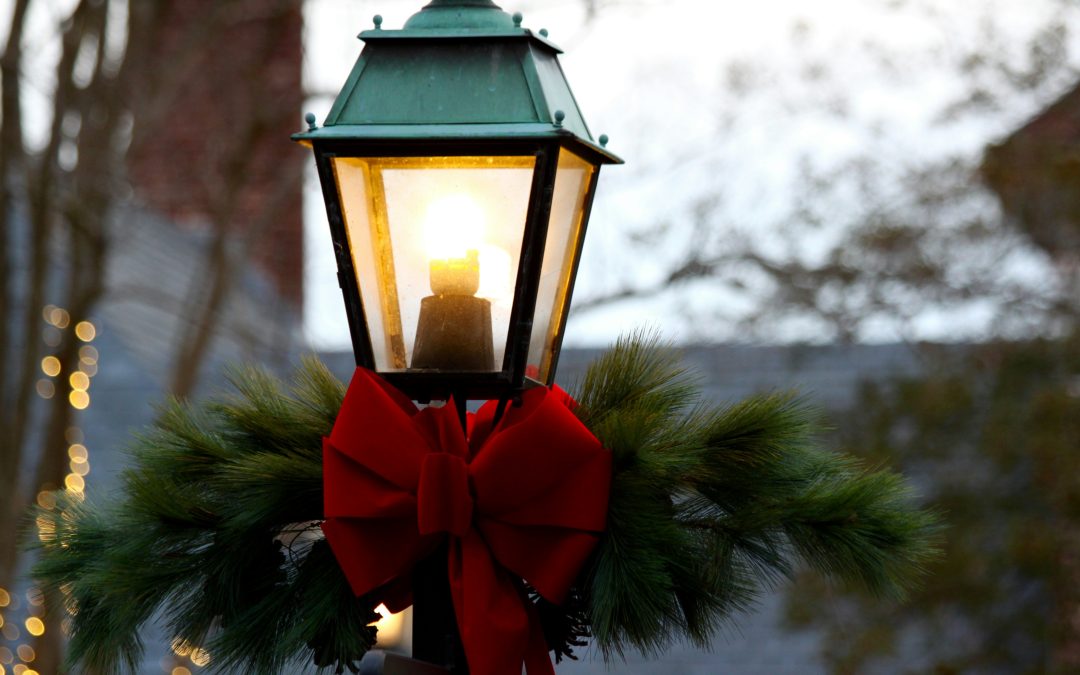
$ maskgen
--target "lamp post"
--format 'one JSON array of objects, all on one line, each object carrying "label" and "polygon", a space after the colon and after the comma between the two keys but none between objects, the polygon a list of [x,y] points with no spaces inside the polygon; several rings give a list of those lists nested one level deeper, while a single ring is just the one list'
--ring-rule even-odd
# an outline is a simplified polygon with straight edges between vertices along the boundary
[{"label": "lamp post", "polygon": [[[308,130],[292,138],[313,148],[324,197],[357,365],[373,370],[416,401],[455,400],[463,422],[468,399],[498,399],[503,407],[528,387],[552,384],[600,165],[622,162],[591,136],[557,60],[559,48],[489,0],[433,0],[398,30],[383,30],[381,16],[360,37],[366,45],[322,126],[309,113]],[[456,641],[444,559],[440,563],[420,566],[414,580],[414,657],[467,672]]]}]

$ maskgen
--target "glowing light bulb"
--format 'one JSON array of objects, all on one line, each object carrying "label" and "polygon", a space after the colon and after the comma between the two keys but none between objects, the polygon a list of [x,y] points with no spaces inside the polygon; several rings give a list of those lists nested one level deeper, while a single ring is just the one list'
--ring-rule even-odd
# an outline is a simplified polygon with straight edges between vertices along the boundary
[{"label": "glowing light bulb", "polygon": [[367,625],[375,626],[377,630],[377,645],[386,648],[391,648],[399,645],[403,637],[404,623],[404,611],[393,615],[383,603],[373,610],[380,616],[378,620]]},{"label": "glowing light bulb", "polygon": [[438,295],[474,296],[480,285],[480,262],[479,251],[483,241],[485,218],[482,208],[469,196],[462,194],[455,194],[433,201],[428,209],[424,225],[425,239],[429,260],[429,278],[432,292]]},{"label": "glowing light bulb", "polygon": [[483,208],[472,198],[465,194],[452,194],[433,201],[428,208],[424,224],[425,242],[430,260],[441,259],[465,258],[470,250],[477,250],[482,245],[486,223],[486,218]]},{"label": "glowing light bulb", "polygon": [[439,198],[429,204],[423,226],[424,244],[427,249],[430,287],[434,295],[422,298],[411,367],[441,370],[492,370],[494,366],[490,302],[476,296],[481,284],[481,251],[483,247],[486,216],[483,208],[467,194],[456,193]]}]

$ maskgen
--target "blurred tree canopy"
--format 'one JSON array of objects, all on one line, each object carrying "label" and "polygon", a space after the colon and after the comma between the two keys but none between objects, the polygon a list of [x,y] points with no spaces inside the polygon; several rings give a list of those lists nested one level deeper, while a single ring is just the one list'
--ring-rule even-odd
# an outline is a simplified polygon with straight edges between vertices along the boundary
[{"label": "blurred tree canopy", "polygon": [[[642,170],[641,182],[662,181],[664,172],[676,173],[691,195],[686,206],[674,203],[667,218],[633,224],[614,255],[604,288],[590,288],[574,302],[578,315],[619,302],[658,299],[659,307],[686,306],[671,317],[694,316],[682,329],[695,339],[855,341],[1014,338],[1061,333],[1080,311],[1080,275],[1075,252],[1066,258],[1063,245],[1045,246],[1064,231],[1059,228],[1046,235],[1005,208],[985,181],[992,176],[1029,174],[1034,166],[998,152],[996,168],[984,166],[984,150],[1074,86],[1080,77],[1080,6],[1058,0],[1034,2],[1025,23],[1016,20],[1027,3],[1003,1],[948,6],[922,0],[871,0],[876,29],[858,23],[818,40],[824,24],[798,20],[790,26],[789,54],[781,61],[751,55],[727,64],[711,90],[674,71],[657,78],[697,93],[714,121],[715,135],[706,143],[691,137],[686,146],[655,149],[657,171]],[[769,180],[788,189],[745,185],[739,168],[784,140],[793,144]],[[1059,154],[1055,180],[1070,181],[1076,151]],[[873,112],[882,105],[908,111],[908,116]],[[834,140],[800,143],[800,132]],[[883,31],[895,24],[896,41],[881,41]],[[893,90],[922,100],[888,98]]]},{"label": "blurred tree canopy", "polygon": [[948,522],[945,558],[931,569],[926,585],[901,606],[886,605],[853,591],[837,593],[809,574],[799,579],[787,596],[788,618],[793,627],[817,627],[825,633],[825,659],[836,673],[857,673],[882,668],[888,672],[926,672],[1073,673],[1080,669],[1080,452],[1080,333],[1064,339],[1000,342],[928,350],[928,377],[865,386],[856,412],[845,415],[838,434],[843,446],[876,462],[897,464],[917,481]]}]

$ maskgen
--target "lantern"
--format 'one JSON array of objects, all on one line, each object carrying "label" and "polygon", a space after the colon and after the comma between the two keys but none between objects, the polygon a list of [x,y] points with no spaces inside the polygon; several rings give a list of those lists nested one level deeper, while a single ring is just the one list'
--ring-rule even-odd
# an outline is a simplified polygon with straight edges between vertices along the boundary
[{"label": "lantern", "polygon": [[309,114],[307,131],[293,138],[313,147],[328,216],[357,364],[372,369],[416,400],[509,398],[527,386],[552,383],[600,165],[622,162],[604,148],[606,137],[594,142],[557,61],[558,48],[540,34],[521,27],[521,14],[509,15],[488,0],[433,0],[398,30],[383,30],[378,16],[374,28],[359,34],[366,46],[321,128]]}]

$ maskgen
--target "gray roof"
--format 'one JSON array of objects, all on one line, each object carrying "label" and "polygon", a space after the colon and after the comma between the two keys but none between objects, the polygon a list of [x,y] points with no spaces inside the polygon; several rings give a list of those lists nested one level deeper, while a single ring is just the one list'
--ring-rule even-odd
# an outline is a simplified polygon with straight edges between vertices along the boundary
[{"label": "gray roof", "polygon": [[[151,210],[131,205],[117,211],[110,227],[110,246],[106,272],[106,294],[96,309],[101,320],[125,344],[131,358],[142,368],[142,375],[165,383],[171,355],[191,318],[191,307],[201,305],[201,297],[191,298],[192,289],[208,281],[210,274],[204,266],[210,239],[210,231],[181,227]],[[299,317],[295,309],[278,297],[271,283],[251,264],[243,266],[217,316],[213,345],[203,372],[212,372],[226,363],[249,360],[282,364],[295,349],[300,339]],[[242,246],[238,240],[231,245]]]}]

